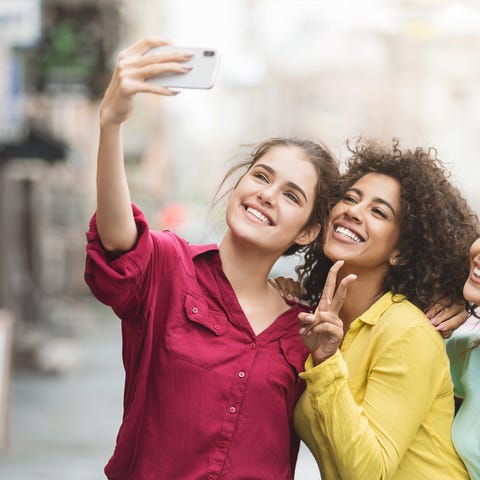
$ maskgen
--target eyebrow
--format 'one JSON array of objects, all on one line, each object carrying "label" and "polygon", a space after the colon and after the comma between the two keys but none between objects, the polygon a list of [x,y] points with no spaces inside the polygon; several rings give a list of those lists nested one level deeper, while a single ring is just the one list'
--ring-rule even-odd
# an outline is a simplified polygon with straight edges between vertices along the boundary
[{"label": "eyebrow", "polygon": [[[286,183],[289,187],[295,190],[301,194],[304,197],[305,201],[308,201],[307,196],[303,189],[295,183],[290,181]],[[261,167],[266,170],[273,175],[277,174],[276,173],[276,172],[273,168],[268,165],[260,163],[258,163],[254,165],[257,166]]]},{"label": "eyebrow", "polygon": [[[385,205],[391,211],[395,218],[396,217],[396,213],[392,205],[386,200],[379,197],[374,197],[373,200],[375,203],[379,203]],[[352,191],[356,193],[361,197],[363,198],[363,193],[360,189],[353,187],[352,187],[348,189],[348,191]]]}]

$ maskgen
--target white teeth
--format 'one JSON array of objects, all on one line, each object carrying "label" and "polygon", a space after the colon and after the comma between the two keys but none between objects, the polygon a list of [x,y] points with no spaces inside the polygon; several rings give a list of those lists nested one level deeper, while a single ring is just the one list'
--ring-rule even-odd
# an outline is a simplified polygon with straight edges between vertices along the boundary
[{"label": "white teeth", "polygon": [[352,240],[356,242],[362,242],[361,238],[360,238],[354,233],[350,230],[344,227],[338,226],[337,226],[335,230],[336,232],[341,234]]},{"label": "white teeth", "polygon": [[270,221],[267,217],[257,210],[251,207],[247,207],[247,212],[264,223],[270,225]]},{"label": "white teeth", "polygon": [[473,272],[473,274],[475,277],[480,279],[480,268],[476,267],[474,267]]}]

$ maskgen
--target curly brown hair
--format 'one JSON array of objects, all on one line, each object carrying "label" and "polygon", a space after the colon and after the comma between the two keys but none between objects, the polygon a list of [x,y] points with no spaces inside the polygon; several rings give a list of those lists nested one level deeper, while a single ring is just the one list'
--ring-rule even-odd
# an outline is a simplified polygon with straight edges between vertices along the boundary
[{"label": "curly brown hair", "polygon": [[[341,179],[341,192],[345,192],[360,178],[370,173],[381,173],[396,179],[401,185],[401,232],[398,247],[401,253],[397,264],[390,268],[384,280],[383,290],[405,295],[409,300],[423,310],[435,303],[440,302],[446,306],[463,300],[462,291],[469,267],[469,249],[479,232],[478,218],[456,187],[449,181],[450,173],[438,158],[436,148],[400,149],[398,139],[393,139],[391,147],[374,140],[360,140],[353,146],[346,142],[351,155],[346,162],[346,170]],[[297,270],[304,286],[307,300],[316,306],[331,263],[326,257],[318,243],[307,250],[304,264]]]},{"label": "curly brown hair", "polygon": [[[328,148],[319,142],[297,137],[274,137],[250,147],[250,151],[246,160],[239,162],[228,170],[221,183],[214,198],[216,204],[226,196],[236,187],[243,176],[269,151],[273,148],[281,147],[297,149],[301,151],[306,159],[314,166],[318,179],[316,186],[313,208],[304,228],[307,229],[317,224],[324,225],[333,202],[338,197],[339,177],[339,171],[338,162]],[[288,256],[305,250],[306,246],[295,244],[284,252],[282,256]],[[234,186],[221,193],[228,180],[234,176],[236,180]],[[321,245],[321,240],[317,239],[314,243],[319,242]]]}]

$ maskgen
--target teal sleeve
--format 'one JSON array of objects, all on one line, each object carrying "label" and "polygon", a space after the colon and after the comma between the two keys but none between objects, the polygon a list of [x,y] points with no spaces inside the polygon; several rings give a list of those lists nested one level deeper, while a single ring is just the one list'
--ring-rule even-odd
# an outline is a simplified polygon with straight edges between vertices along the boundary
[{"label": "teal sleeve", "polygon": [[454,334],[451,338],[446,341],[446,348],[450,363],[450,370],[454,387],[454,391],[455,395],[461,398],[464,398],[465,394],[464,388],[462,384],[462,376],[464,372],[464,368],[466,357],[466,352],[468,351],[469,343],[469,335]]}]

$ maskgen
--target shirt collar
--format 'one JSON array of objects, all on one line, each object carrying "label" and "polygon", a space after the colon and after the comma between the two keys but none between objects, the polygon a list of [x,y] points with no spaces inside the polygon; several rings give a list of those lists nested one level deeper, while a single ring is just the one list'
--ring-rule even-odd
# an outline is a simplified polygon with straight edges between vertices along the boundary
[{"label": "shirt collar", "polygon": [[392,292],[388,292],[383,295],[368,309],[357,318],[364,323],[371,325],[375,325],[386,310],[394,303],[398,303],[405,300],[405,296],[400,294],[393,294]]},{"label": "shirt collar", "polygon": [[209,252],[214,251],[218,252],[218,245],[214,244],[203,244],[199,245],[190,245],[190,250],[192,259],[205,253]]}]

